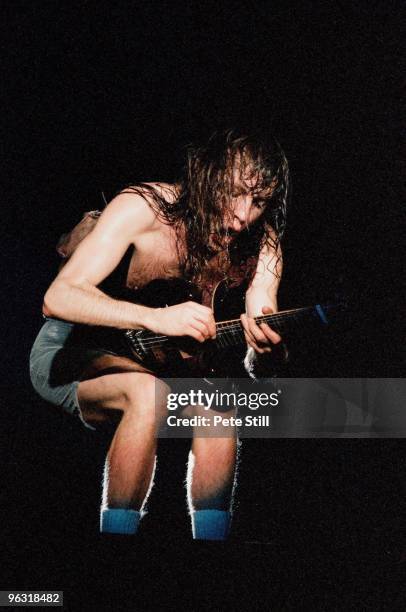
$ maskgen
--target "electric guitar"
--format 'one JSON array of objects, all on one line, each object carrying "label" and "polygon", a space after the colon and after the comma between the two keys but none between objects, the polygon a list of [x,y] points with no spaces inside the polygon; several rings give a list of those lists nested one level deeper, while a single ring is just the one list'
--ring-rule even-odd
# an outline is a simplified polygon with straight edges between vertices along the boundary
[{"label": "electric guitar", "polygon": [[[216,322],[216,339],[201,343],[188,336],[177,337],[167,336],[149,331],[129,329],[124,332],[131,354],[135,360],[154,370],[164,369],[173,363],[187,365],[183,372],[189,371],[189,376],[203,373],[221,375],[221,371],[224,367],[224,354],[246,344],[243,328],[239,316],[245,309],[244,305],[246,286],[244,282],[237,287],[231,287],[226,279],[212,287],[210,292],[202,299],[202,291],[191,283],[182,279],[159,280],[151,282],[134,294],[134,301],[141,304],[158,308],[177,304],[192,300],[212,307]],[[337,304],[318,304],[311,306],[281,311],[272,314],[255,317],[257,323],[265,322],[285,339],[291,331],[313,326],[326,327],[346,306],[342,303]]]}]

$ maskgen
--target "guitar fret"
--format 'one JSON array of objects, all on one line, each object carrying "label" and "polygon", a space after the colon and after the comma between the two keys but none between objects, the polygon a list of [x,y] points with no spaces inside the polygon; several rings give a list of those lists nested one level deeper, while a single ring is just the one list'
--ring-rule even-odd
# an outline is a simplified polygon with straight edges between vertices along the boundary
[{"label": "guitar fret", "polygon": [[221,347],[225,347],[226,346],[225,343],[225,336],[223,333],[222,335],[218,335],[218,343],[219,343]]}]

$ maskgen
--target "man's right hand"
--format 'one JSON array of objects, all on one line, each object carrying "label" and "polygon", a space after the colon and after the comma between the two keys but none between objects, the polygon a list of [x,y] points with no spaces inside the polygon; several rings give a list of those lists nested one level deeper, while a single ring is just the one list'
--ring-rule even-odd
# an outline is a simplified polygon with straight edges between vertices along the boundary
[{"label": "man's right hand", "polygon": [[192,301],[164,308],[151,309],[146,321],[146,327],[153,332],[169,336],[190,336],[200,342],[217,337],[213,311],[209,308],[193,301]]}]

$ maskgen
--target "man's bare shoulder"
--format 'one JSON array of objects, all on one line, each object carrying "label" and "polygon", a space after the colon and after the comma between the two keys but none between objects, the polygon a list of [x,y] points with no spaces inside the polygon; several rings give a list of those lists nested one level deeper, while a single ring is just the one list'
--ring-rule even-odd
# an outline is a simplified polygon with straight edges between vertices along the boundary
[{"label": "man's bare shoulder", "polygon": [[149,183],[144,183],[139,186],[130,187],[119,194],[108,204],[103,213],[103,217],[108,215],[110,221],[115,218],[119,224],[129,224],[129,228],[133,226],[143,230],[152,229],[161,223],[158,217],[156,203],[153,196],[155,192],[159,198],[163,198],[169,205],[176,200],[177,194],[176,186],[167,183],[157,182],[151,182]]},{"label": "man's bare shoulder", "polygon": [[128,227],[137,227],[140,229],[145,229],[152,228],[156,220],[157,216],[147,199],[143,195],[133,192],[123,192],[118,195],[107,205],[102,214],[100,221],[107,221],[110,223],[114,222],[121,226],[125,225]]}]

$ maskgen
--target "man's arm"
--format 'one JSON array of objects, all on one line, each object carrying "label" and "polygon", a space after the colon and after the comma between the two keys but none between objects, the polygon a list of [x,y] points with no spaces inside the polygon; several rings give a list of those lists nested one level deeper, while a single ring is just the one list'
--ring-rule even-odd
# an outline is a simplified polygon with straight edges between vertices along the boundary
[{"label": "man's arm", "polygon": [[43,309],[44,315],[79,323],[124,328],[144,328],[167,335],[188,335],[202,342],[208,338],[215,336],[215,325],[212,311],[204,306],[191,302],[163,309],[151,308],[111,298],[98,289],[97,285],[105,279],[116,267],[131,244],[136,244],[140,236],[156,228],[156,216],[144,198],[135,194],[120,194],[104,210],[92,232],[81,242],[72,256],[62,269],[45,294]]},{"label": "man's arm", "polygon": [[120,194],[106,207],[93,230],[79,245],[69,260],[62,269],[45,294],[43,309],[45,315],[80,323],[121,327],[143,327],[145,315],[149,309],[136,305],[111,298],[98,289],[97,285],[107,277],[116,267],[128,248],[139,235],[151,229],[156,217],[145,200],[139,196],[130,194]]},{"label": "man's arm", "polygon": [[277,252],[272,246],[265,245],[261,251],[258,260],[256,272],[250,285],[246,293],[246,314],[241,315],[241,318],[247,343],[254,351],[261,354],[272,350],[270,344],[277,344],[281,341],[281,337],[265,323],[256,324],[254,317],[260,316],[266,314],[276,313],[278,309],[277,302],[277,296],[282,270],[282,258],[280,248]]}]

